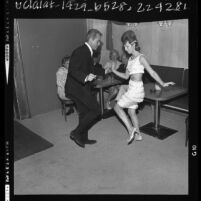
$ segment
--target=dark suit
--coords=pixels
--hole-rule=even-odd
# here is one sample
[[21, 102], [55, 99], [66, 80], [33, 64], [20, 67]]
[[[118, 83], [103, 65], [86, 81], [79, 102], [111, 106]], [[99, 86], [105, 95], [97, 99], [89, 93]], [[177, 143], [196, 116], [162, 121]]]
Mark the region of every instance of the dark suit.
[[105, 71], [102, 66], [101, 64], [97, 63], [94, 65], [93, 66], [93, 70], [94, 74], [100, 76], [104, 77], [105, 75]]
[[85, 82], [85, 80], [86, 76], [92, 72], [93, 70], [92, 71], [93, 66], [91, 53], [87, 45], [83, 45], [72, 52], [71, 59], [70, 59], [68, 75], [67, 80], [65, 86], [65, 92], [67, 96], [73, 100], [74, 100], [75, 104], [76, 104], [79, 115], [79, 123], [74, 132], [78, 135], [82, 136], [87, 134], [89, 129], [93, 122], [100, 114], [100, 108], [96, 99], [92, 94], [90, 84], [91, 86], [91, 82]]

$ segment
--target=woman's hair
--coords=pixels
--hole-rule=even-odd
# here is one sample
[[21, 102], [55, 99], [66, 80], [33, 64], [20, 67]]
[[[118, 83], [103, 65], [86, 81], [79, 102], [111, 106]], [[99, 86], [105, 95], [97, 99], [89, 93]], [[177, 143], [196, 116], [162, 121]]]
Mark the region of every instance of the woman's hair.
[[66, 61], [70, 60], [70, 57], [71, 56], [67, 55], [63, 57], [61, 62], [63, 67], [63, 65], [64, 65]]
[[122, 43], [125, 44], [126, 42], [130, 43], [130, 44], [134, 42], [135, 44], [135, 49], [136, 51], [140, 51], [140, 47], [137, 40], [135, 33], [131, 30], [129, 30], [125, 32], [124, 33], [121, 38]]
[[113, 49], [112, 49], [109, 54], [109, 58], [111, 59], [113, 53], [115, 53], [117, 56], [117, 60], [118, 60], [120, 56], [119, 57], [119, 52], [117, 50]]

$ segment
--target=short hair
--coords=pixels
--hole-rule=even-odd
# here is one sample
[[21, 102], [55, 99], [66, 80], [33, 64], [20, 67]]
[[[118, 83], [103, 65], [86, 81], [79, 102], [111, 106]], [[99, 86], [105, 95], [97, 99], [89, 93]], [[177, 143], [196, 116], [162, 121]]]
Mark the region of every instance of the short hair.
[[95, 29], [91, 29], [87, 32], [86, 41], [89, 41], [90, 38], [95, 39], [97, 35], [103, 36], [102, 35], [102, 34], [99, 30]]
[[71, 56], [67, 55], [63, 57], [61, 62], [63, 67], [63, 65], [64, 65], [66, 61], [70, 60], [70, 57]]
[[119, 59], [120, 55], [119, 57], [119, 53], [116, 49], [112, 49], [109, 54], [109, 58], [111, 59], [113, 53], [115, 53], [117, 55], [117, 59]]
[[131, 30], [129, 30], [125, 32], [124, 33], [121, 38], [122, 43], [125, 44], [126, 42], [130, 42], [128, 43], [132, 44], [130, 43], [135, 42], [135, 49], [138, 51], [140, 51], [140, 47], [137, 40], [135, 33]]

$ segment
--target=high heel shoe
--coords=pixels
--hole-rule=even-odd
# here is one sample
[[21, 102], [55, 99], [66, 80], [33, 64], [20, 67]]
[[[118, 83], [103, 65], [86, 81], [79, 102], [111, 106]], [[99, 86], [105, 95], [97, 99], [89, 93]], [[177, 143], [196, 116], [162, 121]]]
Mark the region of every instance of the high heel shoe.
[[132, 143], [135, 138], [135, 136], [136, 128], [134, 128], [130, 135], [129, 139], [127, 141], [129, 146], [131, 143]]
[[139, 132], [135, 132], [135, 141], [142, 141], [143, 140], [142, 136]]

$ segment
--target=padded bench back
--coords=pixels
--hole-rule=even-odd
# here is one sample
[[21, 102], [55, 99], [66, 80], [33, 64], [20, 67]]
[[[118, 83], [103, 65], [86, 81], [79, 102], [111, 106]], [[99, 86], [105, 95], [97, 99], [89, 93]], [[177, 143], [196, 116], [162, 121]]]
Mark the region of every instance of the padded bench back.
[[189, 69], [184, 69], [183, 72], [182, 82], [182, 86], [185, 88], [188, 88], [188, 83], [189, 73]]
[[[151, 65], [151, 66], [158, 74], [164, 82], [167, 82], [172, 81], [176, 83], [176, 85], [181, 86], [183, 85], [183, 83], [182, 81], [184, 80], [183, 77], [184, 72], [183, 74], [184, 69], [183, 68], [179, 68], [173, 67], [163, 66]], [[153, 78], [151, 78], [151, 76], [145, 71], [144, 77], [144, 81], [145, 83], [148, 82], [155, 82]]]

